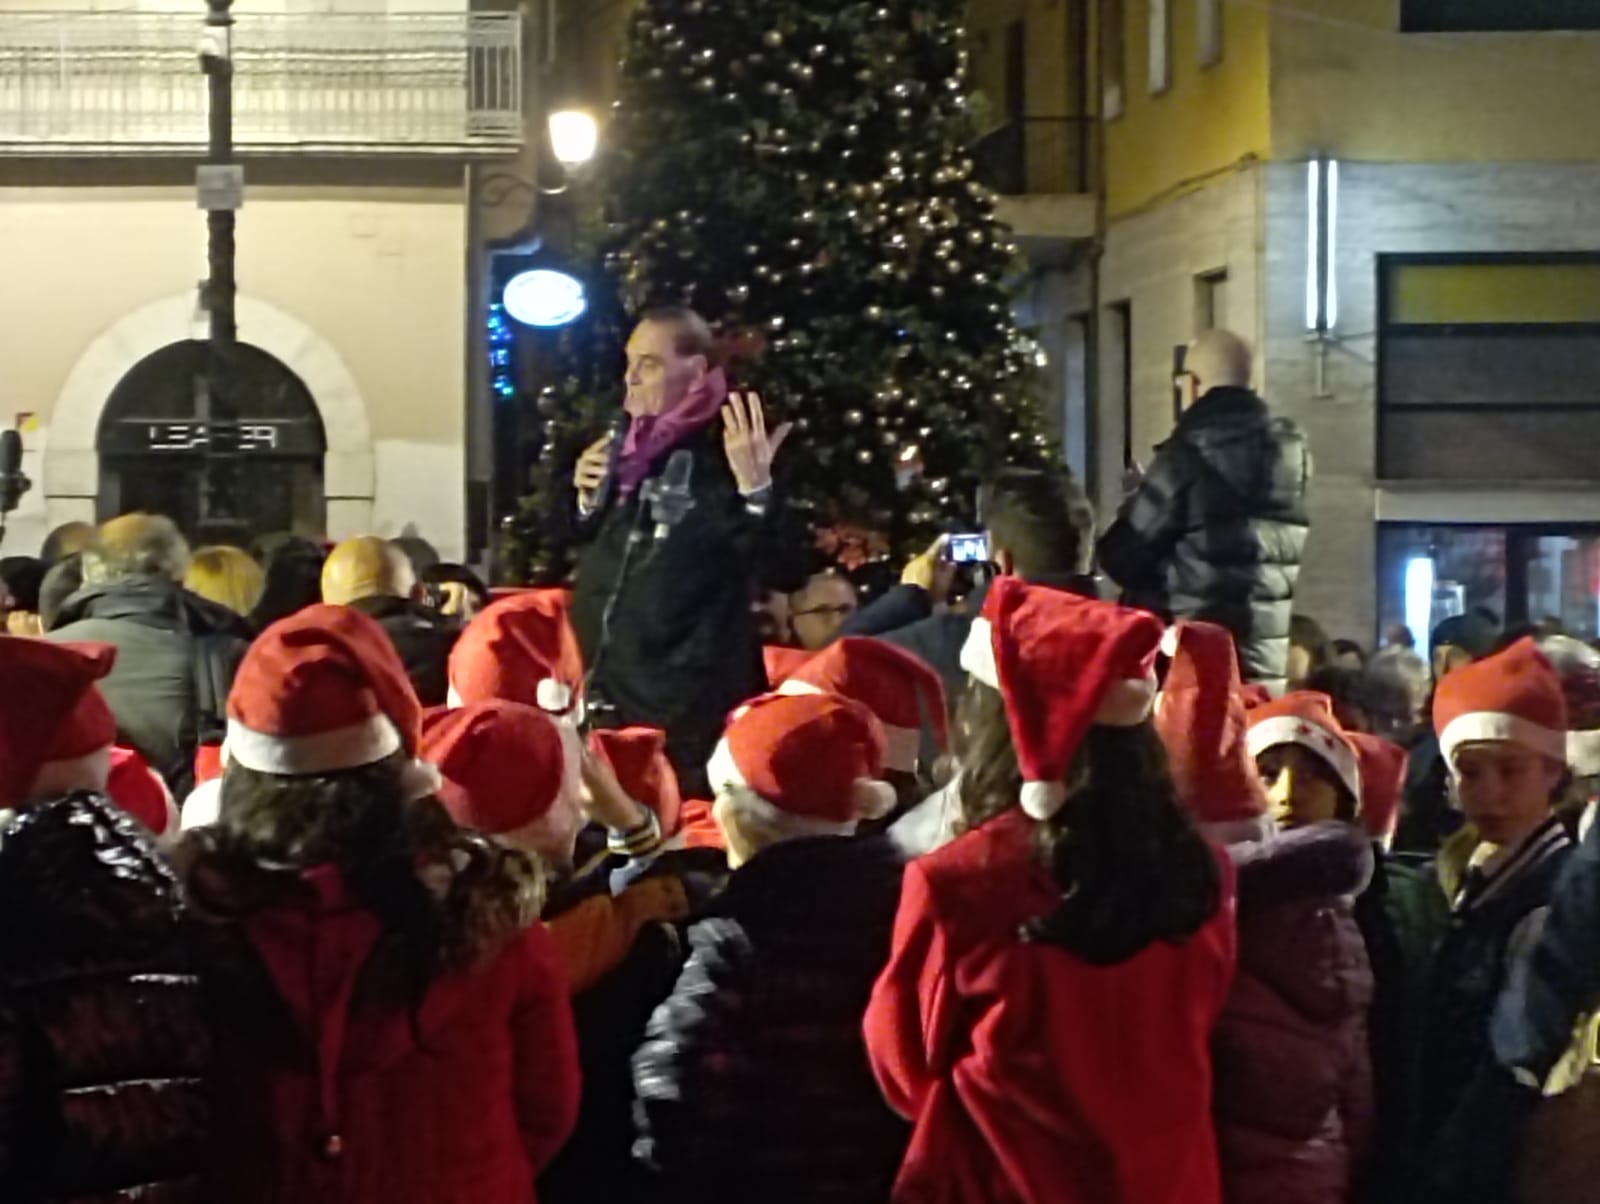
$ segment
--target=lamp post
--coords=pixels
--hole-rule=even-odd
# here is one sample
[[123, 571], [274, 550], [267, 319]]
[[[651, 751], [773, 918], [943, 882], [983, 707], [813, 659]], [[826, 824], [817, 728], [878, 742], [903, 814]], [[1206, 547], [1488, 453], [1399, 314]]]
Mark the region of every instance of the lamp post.
[[205, 160], [196, 173], [198, 201], [207, 214], [208, 248], [208, 277], [201, 287], [202, 304], [208, 315], [209, 333], [205, 374], [197, 389], [197, 417], [210, 435], [204, 452], [203, 491], [199, 518], [203, 525], [207, 520], [236, 521], [236, 501], [228, 463], [234, 451], [217, 452], [215, 420], [237, 419], [231, 401], [237, 337], [235, 259], [236, 212], [242, 203], [243, 169], [234, 160], [233, 117], [232, 0], [209, 0], [200, 57], [208, 82], [208, 145]]

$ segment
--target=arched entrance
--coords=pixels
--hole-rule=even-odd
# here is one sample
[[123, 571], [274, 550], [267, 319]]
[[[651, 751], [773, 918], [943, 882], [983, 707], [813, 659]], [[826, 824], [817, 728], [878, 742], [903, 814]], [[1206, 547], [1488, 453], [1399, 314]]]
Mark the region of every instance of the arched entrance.
[[100, 467], [96, 506], [98, 520], [135, 510], [167, 514], [199, 542], [244, 542], [254, 535], [286, 529], [313, 536], [327, 530], [322, 465], [328, 444], [316, 401], [303, 381], [279, 360], [257, 347], [242, 343], [231, 352], [227, 392], [214, 398], [208, 381], [208, 345], [194, 339], [170, 343], [138, 361], [119, 381], [104, 404], [95, 438]]

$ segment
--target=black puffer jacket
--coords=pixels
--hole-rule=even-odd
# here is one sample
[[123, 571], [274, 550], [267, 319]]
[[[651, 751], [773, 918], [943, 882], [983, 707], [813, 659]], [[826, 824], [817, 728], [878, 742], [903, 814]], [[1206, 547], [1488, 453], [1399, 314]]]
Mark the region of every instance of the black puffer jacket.
[[373, 619], [382, 627], [402, 662], [420, 702], [426, 707], [444, 706], [448, 696], [448, 661], [461, 630], [457, 622], [418, 603], [399, 597], [380, 596], [355, 600], [349, 605]]
[[[668, 754], [688, 796], [709, 797], [704, 769], [731, 709], [768, 688], [751, 602], [759, 587], [793, 590], [803, 583], [805, 543], [787, 515], [780, 485], [763, 514], [752, 514], [737, 491], [722, 444], [720, 419], [684, 445], [694, 453], [693, 508], [662, 540], [650, 540], [654, 527], [639, 491], [613, 503], [582, 525], [592, 536], [579, 561], [571, 618], [591, 675], [590, 702], [601, 699], [616, 709], [608, 723], [655, 726], [668, 732]], [[615, 591], [617, 598], [607, 626], [606, 613]], [[644, 539], [629, 544], [636, 530]]]
[[1149, 471], [1098, 544], [1101, 568], [1123, 588], [1125, 602], [1172, 617], [1208, 620], [1226, 628], [1235, 636], [1245, 680], [1281, 685], [1286, 673], [1290, 616], [1301, 559], [1310, 524], [1306, 501], [1313, 462], [1304, 436], [1291, 421], [1272, 418], [1264, 401], [1246, 388], [1214, 388], [1184, 414], [1170, 440], [1159, 447]]
[[909, 1128], [884, 1102], [869, 1067], [861, 1024], [874, 981], [887, 959], [902, 875], [900, 853], [883, 837], [823, 837], [790, 841], [765, 849], [737, 871], [709, 915], [689, 930], [690, 956], [670, 997], [655, 1011], [633, 1063], [640, 1134], [634, 1153], [661, 1173], [664, 1200], [769, 1204], [882, 1204], [887, 1198], [909, 1136]]
[[101, 795], [75, 794], [24, 811], [0, 832], [0, 1031], [0, 1199], [8, 1203], [77, 1201], [182, 1204], [202, 1199], [196, 1173], [204, 1154], [209, 1125], [205, 1082], [211, 1056], [199, 989], [183, 949], [180, 889], [139, 825]]

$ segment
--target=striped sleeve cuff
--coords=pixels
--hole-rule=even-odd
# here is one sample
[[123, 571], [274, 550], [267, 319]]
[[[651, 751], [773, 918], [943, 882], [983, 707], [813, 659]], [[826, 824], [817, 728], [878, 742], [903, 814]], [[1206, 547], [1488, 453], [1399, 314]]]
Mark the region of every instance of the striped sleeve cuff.
[[662, 833], [659, 820], [654, 812], [646, 809], [646, 819], [638, 825], [625, 831], [607, 830], [607, 848], [612, 853], [632, 858], [643, 856], [655, 851], [662, 843]]

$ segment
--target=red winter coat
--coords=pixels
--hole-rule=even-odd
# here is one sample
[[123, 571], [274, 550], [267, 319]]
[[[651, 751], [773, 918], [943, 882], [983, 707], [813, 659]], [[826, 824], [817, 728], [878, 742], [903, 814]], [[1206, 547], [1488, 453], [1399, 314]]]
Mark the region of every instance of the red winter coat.
[[404, 1010], [350, 1004], [359, 974], [381, 933], [376, 915], [348, 900], [335, 870], [315, 870], [305, 876], [318, 892], [315, 902], [260, 912], [243, 925], [244, 963], [256, 967], [256, 999], [263, 995], [277, 1007], [251, 1006], [251, 982], [229, 962], [212, 968], [236, 989], [217, 994], [239, 1013], [216, 1017], [219, 1074], [213, 1182], [207, 1198], [237, 1204], [531, 1204], [535, 1177], [562, 1146], [575, 1124], [579, 1090], [576, 1044], [566, 985], [547, 933], [536, 924], [480, 970], [436, 979], [413, 1018]]
[[1233, 974], [1234, 928], [1230, 883], [1217, 915], [1182, 946], [1158, 941], [1117, 966], [1091, 966], [1058, 947], [1019, 940], [1019, 925], [1056, 907], [1061, 890], [1034, 860], [1031, 821], [1015, 809], [907, 867], [891, 957], [875, 987], [864, 1025], [872, 1064], [889, 1103], [915, 1123], [914, 1135], [894, 1190], [893, 1201], [1028, 1204], [1220, 1204], [1211, 1104], [1210, 1036]]
[[1374, 983], [1365, 944], [1353, 913], [1353, 897], [1365, 888], [1373, 874], [1371, 844], [1361, 829], [1342, 823], [1326, 823], [1288, 832], [1266, 843], [1233, 847], [1238, 876], [1239, 971], [1217, 1029], [1213, 1050], [1216, 1079], [1216, 1124], [1227, 1204], [1347, 1204], [1370, 1144], [1375, 1099], [1367, 1030]]

